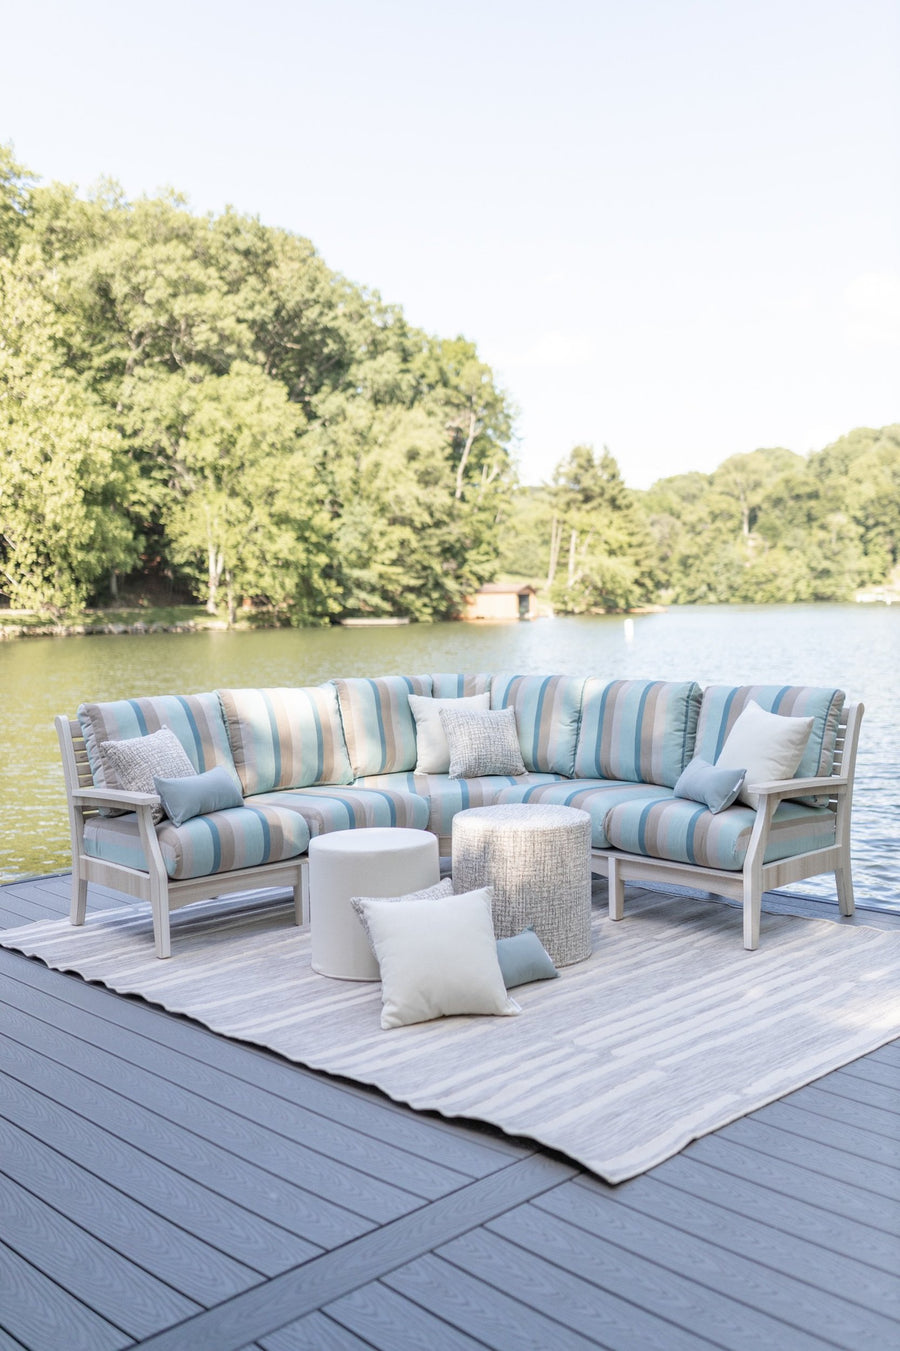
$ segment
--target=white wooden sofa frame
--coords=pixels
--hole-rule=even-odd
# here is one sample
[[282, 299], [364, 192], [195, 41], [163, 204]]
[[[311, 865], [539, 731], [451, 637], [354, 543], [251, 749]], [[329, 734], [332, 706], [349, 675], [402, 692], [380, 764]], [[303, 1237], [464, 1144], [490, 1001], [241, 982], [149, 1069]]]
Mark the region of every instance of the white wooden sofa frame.
[[[608, 878], [610, 919], [617, 921], [624, 918], [624, 882], [651, 881], [696, 888], [743, 903], [743, 948], [754, 951], [759, 944], [762, 893], [819, 874], [834, 872], [841, 915], [852, 916], [855, 908], [850, 859], [850, 830], [855, 763], [864, 704], [856, 702], [845, 705], [839, 722], [833, 772], [830, 776], [787, 780], [747, 785], [760, 796], [755, 823], [742, 870], [728, 871], [611, 850], [592, 849], [592, 870]], [[800, 795], [829, 795], [828, 807], [836, 816], [834, 845], [767, 863], [763, 862], [773, 815], [780, 801]]]
[[[88, 883], [111, 887], [150, 904], [156, 955], [160, 958], [171, 957], [170, 912], [194, 901], [273, 886], [289, 886], [293, 893], [295, 922], [303, 924], [306, 889], [307, 856], [190, 879], [174, 880], [167, 873], [151, 814], [159, 800], [156, 795], [95, 787], [80, 723], [58, 715], [55, 724], [61, 748], [72, 841], [72, 890], [70, 920], [77, 927], [85, 922]], [[150, 868], [146, 871], [90, 856], [84, 850], [84, 825], [102, 806], [136, 812], [141, 843]]]

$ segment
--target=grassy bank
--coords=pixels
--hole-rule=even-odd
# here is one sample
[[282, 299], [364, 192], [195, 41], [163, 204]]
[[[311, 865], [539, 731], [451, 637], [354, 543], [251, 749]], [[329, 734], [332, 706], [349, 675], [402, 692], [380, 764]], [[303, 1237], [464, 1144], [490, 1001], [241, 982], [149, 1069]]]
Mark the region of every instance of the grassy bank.
[[[62, 616], [32, 611], [0, 610], [0, 640], [27, 637], [169, 632], [193, 632], [205, 630], [222, 630], [228, 627], [225, 613], [210, 614], [200, 605], [157, 606], [137, 603], [114, 608], [86, 609]], [[282, 622], [271, 610], [239, 611], [237, 622], [231, 627], [238, 630], [280, 626]]]

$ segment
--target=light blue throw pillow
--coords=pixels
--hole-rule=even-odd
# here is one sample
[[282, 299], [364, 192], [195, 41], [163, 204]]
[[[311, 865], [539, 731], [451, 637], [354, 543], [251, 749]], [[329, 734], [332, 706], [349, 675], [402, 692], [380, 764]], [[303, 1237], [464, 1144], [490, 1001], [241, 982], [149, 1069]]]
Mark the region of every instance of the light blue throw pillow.
[[700, 757], [695, 757], [689, 763], [674, 786], [674, 796], [704, 803], [714, 815], [734, 804], [740, 792], [746, 773], [745, 769], [724, 768], [715, 766]]
[[154, 777], [154, 786], [167, 816], [178, 827], [196, 816], [243, 805], [243, 799], [240, 784], [235, 775], [223, 766], [217, 766], [203, 773], [182, 778], [166, 779]]
[[559, 976], [551, 958], [539, 940], [533, 928], [529, 926], [517, 935], [497, 940], [497, 954], [506, 989], [534, 981], [554, 978]]

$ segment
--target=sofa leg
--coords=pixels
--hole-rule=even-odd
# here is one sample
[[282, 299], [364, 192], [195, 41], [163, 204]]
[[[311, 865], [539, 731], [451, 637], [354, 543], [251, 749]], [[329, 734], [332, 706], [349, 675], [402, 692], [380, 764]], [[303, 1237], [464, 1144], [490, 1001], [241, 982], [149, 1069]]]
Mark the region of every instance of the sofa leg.
[[296, 926], [302, 926], [308, 915], [308, 863], [304, 860], [300, 865], [298, 875], [293, 890], [295, 920]]
[[86, 915], [87, 891], [88, 882], [86, 878], [81, 877], [74, 871], [72, 877], [72, 890], [70, 910], [70, 921], [72, 925], [79, 926], [84, 924]]
[[154, 918], [154, 939], [156, 956], [160, 959], [167, 959], [171, 957], [171, 941], [168, 909], [166, 910], [158, 923]]
[[614, 921], [621, 921], [624, 917], [624, 883], [617, 866], [617, 861], [610, 857], [608, 869], [608, 894], [609, 918]]
[[844, 916], [848, 917], [853, 915], [855, 911], [855, 901], [850, 864], [835, 869], [836, 886], [840, 912]]
[[155, 950], [157, 958], [166, 959], [171, 957], [170, 915], [167, 894], [158, 892], [151, 896], [151, 904]]
[[760, 930], [762, 893], [760, 888], [753, 885], [750, 880], [745, 878], [743, 902], [743, 945], [746, 950], [756, 950], [759, 944]]

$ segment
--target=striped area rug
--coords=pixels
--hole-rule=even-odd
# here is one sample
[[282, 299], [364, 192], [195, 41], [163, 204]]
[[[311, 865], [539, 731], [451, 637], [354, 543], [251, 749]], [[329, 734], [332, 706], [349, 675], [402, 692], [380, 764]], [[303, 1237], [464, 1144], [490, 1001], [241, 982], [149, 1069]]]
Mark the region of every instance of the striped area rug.
[[612, 1183], [650, 1169], [695, 1139], [900, 1036], [900, 932], [771, 914], [764, 915], [760, 948], [751, 954], [742, 949], [740, 910], [703, 899], [646, 894], [630, 903], [626, 921], [613, 925], [602, 910], [594, 913], [592, 958], [562, 971], [559, 979], [516, 989], [523, 1014], [512, 1018], [453, 1018], [385, 1032], [380, 1029], [380, 986], [324, 978], [311, 971], [308, 932], [294, 928], [288, 903], [205, 902], [173, 915], [173, 959], [161, 962], [154, 957], [149, 913], [144, 907], [94, 913], [82, 929], [56, 920], [4, 932], [1, 944], [121, 993], [138, 994], [172, 1012], [188, 1015], [218, 1033], [269, 1048], [298, 1063], [377, 1087], [397, 1101], [452, 1117], [477, 1119], [562, 1152]]

